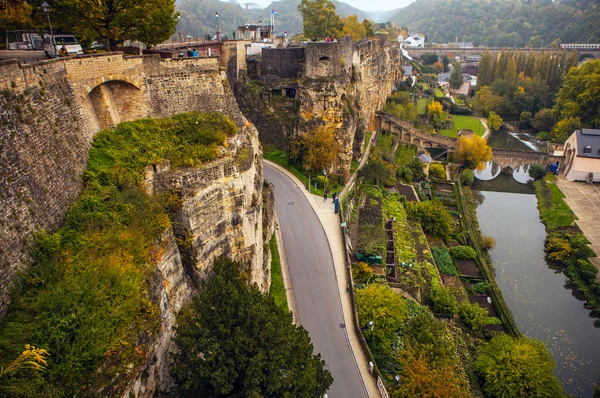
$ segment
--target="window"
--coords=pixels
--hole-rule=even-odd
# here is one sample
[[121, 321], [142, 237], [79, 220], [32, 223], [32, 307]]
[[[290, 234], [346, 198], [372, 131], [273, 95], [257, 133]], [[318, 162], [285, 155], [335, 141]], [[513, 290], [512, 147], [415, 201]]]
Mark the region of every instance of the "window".
[[583, 152], [586, 153], [590, 153], [592, 152], [592, 148], [591, 145], [588, 145], [585, 147]]

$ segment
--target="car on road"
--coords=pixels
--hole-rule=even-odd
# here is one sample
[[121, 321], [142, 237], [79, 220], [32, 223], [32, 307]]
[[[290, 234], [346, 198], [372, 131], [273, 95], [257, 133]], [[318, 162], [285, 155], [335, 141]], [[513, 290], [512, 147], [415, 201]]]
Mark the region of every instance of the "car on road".
[[43, 39], [44, 45], [44, 49], [45, 55], [49, 58], [54, 58], [57, 56], [56, 52], [60, 52], [60, 50], [64, 45], [69, 55], [79, 55], [83, 54], [83, 50], [80, 44], [75, 36], [70, 34], [54, 34], [54, 42], [52, 41], [53, 37], [51, 35], [45, 34]]

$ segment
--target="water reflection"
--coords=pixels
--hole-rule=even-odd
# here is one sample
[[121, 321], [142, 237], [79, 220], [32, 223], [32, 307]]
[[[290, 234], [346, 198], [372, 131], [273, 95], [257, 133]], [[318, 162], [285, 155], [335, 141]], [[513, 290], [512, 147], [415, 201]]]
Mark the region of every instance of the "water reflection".
[[540, 222], [536, 196], [501, 192], [480, 192], [485, 198], [477, 208], [477, 215], [482, 233], [496, 238], [496, 247], [490, 253], [495, 270], [497, 282], [521, 332], [529, 336], [543, 340], [550, 350], [557, 365], [555, 373], [565, 388], [566, 393], [588, 397], [592, 395], [593, 383], [600, 381], [600, 336], [599, 321], [591, 316], [591, 312], [583, 307], [584, 302], [557, 265], [547, 263], [544, 254], [544, 240], [546, 235], [544, 225]]
[[485, 167], [481, 171], [475, 170], [474, 174], [476, 178], [480, 180], [487, 181], [491, 180], [495, 178], [500, 174], [501, 170], [499, 166], [495, 163], [491, 161], [485, 163]]
[[520, 183], [525, 184], [529, 182], [534, 180], [534, 179], [530, 177], [528, 172], [530, 165], [528, 164], [529, 165], [520, 166], [516, 169], [513, 171], [512, 176], [514, 179]]

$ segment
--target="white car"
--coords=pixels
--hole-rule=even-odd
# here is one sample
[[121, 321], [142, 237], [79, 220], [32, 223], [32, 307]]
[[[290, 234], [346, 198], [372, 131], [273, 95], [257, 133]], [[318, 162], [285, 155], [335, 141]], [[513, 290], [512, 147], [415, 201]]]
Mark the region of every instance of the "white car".
[[83, 54], [83, 50], [81, 46], [74, 35], [66, 34], [55, 34], [54, 38], [56, 45], [55, 47], [52, 41], [52, 36], [45, 34], [44, 37], [44, 52], [48, 58], [54, 58], [57, 56], [55, 51], [59, 53], [63, 45], [67, 50], [68, 55], [79, 55]]

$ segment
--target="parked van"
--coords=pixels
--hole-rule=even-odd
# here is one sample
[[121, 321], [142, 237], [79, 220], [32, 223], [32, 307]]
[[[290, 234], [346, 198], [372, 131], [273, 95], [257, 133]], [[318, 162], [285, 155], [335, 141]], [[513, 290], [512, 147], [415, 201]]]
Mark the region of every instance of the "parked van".
[[52, 41], [52, 36], [45, 34], [44, 37], [44, 49], [45, 53], [48, 58], [55, 58], [56, 56], [55, 51], [59, 52], [63, 45], [67, 48], [68, 55], [72, 55], [83, 54], [83, 50], [81, 46], [74, 35], [66, 34], [55, 34], [54, 37], [56, 44], [56, 48]]

